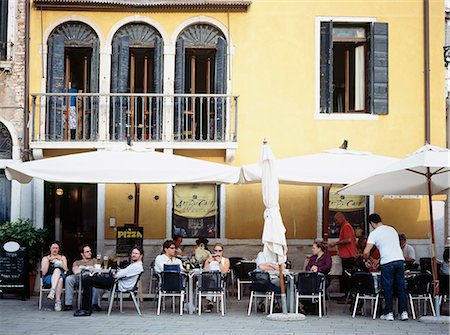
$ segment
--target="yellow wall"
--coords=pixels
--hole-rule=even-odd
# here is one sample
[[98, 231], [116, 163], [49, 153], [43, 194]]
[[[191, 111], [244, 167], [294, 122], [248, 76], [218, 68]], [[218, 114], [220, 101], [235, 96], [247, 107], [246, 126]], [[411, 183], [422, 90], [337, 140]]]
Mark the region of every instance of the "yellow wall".
[[[235, 52], [232, 61], [232, 92], [239, 95], [239, 120], [238, 147], [233, 165], [253, 163], [259, 160], [262, 139], [267, 138], [277, 158], [314, 153], [339, 146], [344, 139], [348, 139], [350, 149], [367, 151], [400, 158], [424, 144], [423, 5], [421, 1], [392, 0], [364, 1], [326, 1], [292, 0], [288, 1], [254, 1], [247, 13], [230, 13], [230, 32]], [[318, 16], [366, 17], [389, 23], [389, 114], [374, 120], [318, 120], [314, 118], [316, 106], [315, 94], [316, 74], [316, 20]], [[41, 91], [42, 63], [39, 50], [42, 34], [52, 22], [71, 15], [80, 15], [95, 23], [104, 39], [119, 20], [135, 14], [147, 16], [161, 25], [169, 37], [173, 35], [175, 28], [185, 20], [198, 15], [213, 17], [226, 26], [228, 21], [226, 13], [168, 13], [94, 12], [46, 11], [40, 12], [33, 10], [31, 18], [31, 92]], [[445, 146], [444, 68], [442, 50], [444, 38], [444, 1], [430, 1], [431, 125], [431, 144]], [[226, 238], [260, 238], [263, 221], [263, 208], [260, 185], [227, 185], [226, 210]], [[288, 238], [316, 238], [317, 198], [316, 187], [282, 186], [280, 192], [280, 203]], [[386, 223], [395, 223], [399, 229], [416, 238], [427, 237], [427, 200], [382, 200], [377, 197], [376, 208]], [[141, 216], [147, 238], [160, 238], [165, 236], [165, 186], [142, 186]], [[135, 194], [131, 186], [107, 186], [107, 219], [110, 208], [122, 208], [118, 215], [123, 222], [132, 220], [133, 202], [126, 199], [127, 194]], [[179, 150], [174, 153], [220, 162], [224, 162], [224, 150]], [[112, 230], [106, 227], [106, 237], [112, 238]], [[152, 199], [155, 194], [160, 194], [160, 201]], [[41, 32], [41, 14], [43, 28]]]

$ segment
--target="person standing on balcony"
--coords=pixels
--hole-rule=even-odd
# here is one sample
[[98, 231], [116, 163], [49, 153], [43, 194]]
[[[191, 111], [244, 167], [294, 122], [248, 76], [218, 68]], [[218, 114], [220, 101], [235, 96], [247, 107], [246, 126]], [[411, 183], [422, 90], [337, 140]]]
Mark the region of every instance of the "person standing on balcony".
[[408, 320], [407, 303], [404, 272], [404, 257], [398, 241], [398, 233], [392, 226], [383, 225], [381, 218], [378, 214], [373, 213], [369, 215], [369, 222], [373, 229], [368, 238], [367, 244], [364, 250], [363, 255], [365, 259], [369, 259], [371, 250], [374, 245], [379, 249], [381, 257], [381, 286], [384, 291], [385, 303], [385, 307], [380, 319], [388, 321], [394, 321], [393, 310], [393, 300], [394, 286], [398, 295], [398, 303], [399, 319], [403, 321]]
[[346, 297], [348, 292], [350, 288], [350, 279], [348, 275], [346, 275], [346, 271], [354, 269], [355, 265], [356, 254], [356, 239], [354, 229], [348, 221], [345, 216], [342, 212], [337, 212], [334, 217], [334, 221], [340, 226], [339, 240], [328, 244], [331, 247], [337, 246], [339, 255], [342, 261], [342, 265], [343, 273], [341, 277], [341, 292], [343, 291]]
[[[69, 132], [70, 139], [76, 139], [76, 131], [78, 119], [77, 116], [77, 96], [73, 95], [72, 94], [69, 98], [68, 118], [68, 122]], [[73, 83], [69, 82], [69, 88], [68, 93], [77, 93], [76, 83]]]

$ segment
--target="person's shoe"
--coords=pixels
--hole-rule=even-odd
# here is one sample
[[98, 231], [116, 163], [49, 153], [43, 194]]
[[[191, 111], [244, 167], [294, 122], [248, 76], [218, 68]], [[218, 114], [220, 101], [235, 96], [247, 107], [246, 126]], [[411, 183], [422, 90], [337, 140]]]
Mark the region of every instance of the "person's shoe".
[[62, 309], [62, 305], [60, 301], [56, 301], [55, 303], [54, 310], [58, 312], [60, 312]]
[[87, 310], [80, 309], [78, 310], [74, 313], [74, 317], [90, 316], [91, 315], [91, 311]]
[[392, 312], [385, 314], [381, 315], [380, 319], [382, 320], [389, 321], [393, 321], [394, 319], [393, 313]]
[[93, 306], [92, 304], [92, 310], [98, 312], [102, 311], [102, 309], [98, 304], [94, 304]]
[[53, 300], [54, 300], [55, 294], [55, 290], [53, 289], [51, 289], [47, 296], [48, 299]]
[[399, 313], [398, 319], [402, 321], [406, 321], [409, 320], [409, 319], [407, 311], [403, 311], [400, 315]]
[[211, 312], [214, 307], [213, 303], [210, 301], [209, 300], [206, 306], [205, 311], [207, 313], [211, 313]]
[[62, 311], [71, 311], [73, 307], [71, 306], [73, 305], [65, 305], [62, 309]]

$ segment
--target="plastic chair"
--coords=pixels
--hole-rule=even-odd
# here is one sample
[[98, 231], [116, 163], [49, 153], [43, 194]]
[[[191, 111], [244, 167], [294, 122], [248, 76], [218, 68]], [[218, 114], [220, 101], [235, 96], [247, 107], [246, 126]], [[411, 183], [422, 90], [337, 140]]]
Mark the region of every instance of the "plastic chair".
[[160, 315], [162, 299], [168, 296], [172, 297], [173, 303], [172, 302], [173, 312], [175, 312], [175, 297], [180, 297], [180, 315], [184, 314], [183, 313], [183, 306], [185, 293], [184, 291], [181, 272], [177, 271], [164, 271], [159, 274], [160, 276], [160, 282], [158, 294], [158, 298], [157, 315]]
[[116, 294], [116, 292], [119, 297], [120, 301], [120, 312], [123, 313], [123, 294], [130, 294], [131, 297], [137, 312], [141, 316], [142, 314], [140, 308], [139, 296], [140, 280], [141, 276], [144, 271], [140, 272], [142, 273], [132, 277], [136, 277], [136, 281], [134, 285], [131, 289], [127, 290], [123, 290], [123, 291], [119, 289], [119, 282], [125, 278], [130, 278], [128, 277], [123, 277], [116, 280], [112, 289], [110, 296], [108, 310], [108, 317], [111, 313], [112, 307]]
[[221, 310], [222, 317], [224, 316], [225, 308], [225, 283], [223, 275], [220, 271], [209, 271], [207, 272], [202, 272], [199, 277], [198, 296], [198, 314], [201, 315], [202, 310], [201, 306], [202, 296], [209, 296], [213, 297], [220, 298]]
[[237, 290], [238, 294], [237, 297], [239, 301], [241, 298], [241, 285], [247, 284], [250, 285], [252, 281], [250, 275], [250, 273], [256, 269], [256, 263], [254, 262], [245, 262], [244, 261], [236, 263], [235, 268], [236, 271], [235, 274], [237, 278]]
[[407, 290], [412, 314], [414, 319], [416, 319], [416, 316], [414, 304], [414, 300], [418, 300], [419, 314], [420, 312], [420, 301], [424, 301], [424, 311], [426, 315], [426, 302], [429, 301], [433, 316], [436, 315], [432, 299], [433, 279], [432, 275], [428, 273], [419, 273], [407, 278]]
[[251, 282], [250, 291], [250, 297], [248, 309], [248, 316], [251, 314], [253, 298], [255, 298], [254, 304], [255, 306], [255, 311], [257, 308], [257, 298], [265, 298], [265, 312], [267, 312], [267, 304], [270, 300], [270, 315], [273, 311], [274, 297], [275, 293], [272, 289], [270, 278], [270, 274], [268, 272], [254, 271], [250, 273]]
[[318, 301], [319, 305], [319, 317], [322, 318], [322, 309], [326, 311], [325, 290], [325, 278], [323, 274], [315, 272], [301, 272], [296, 275], [295, 279], [296, 285], [296, 312], [298, 314], [299, 300], [305, 298]]
[[373, 301], [375, 301], [375, 305], [373, 309], [373, 319], [375, 319], [379, 301], [379, 292], [375, 288], [373, 275], [369, 272], [354, 272], [351, 277], [351, 285], [352, 289], [356, 294], [356, 296], [353, 309], [352, 318], [354, 318], [358, 307], [358, 303], [360, 299], [364, 300], [364, 304], [366, 300], [370, 300], [373, 306]]

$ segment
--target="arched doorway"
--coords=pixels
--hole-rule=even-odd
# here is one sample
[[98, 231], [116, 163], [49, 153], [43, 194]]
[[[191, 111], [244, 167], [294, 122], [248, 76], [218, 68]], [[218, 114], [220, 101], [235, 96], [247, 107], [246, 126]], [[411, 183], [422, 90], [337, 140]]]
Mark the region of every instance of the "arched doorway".
[[[11, 181], [6, 178], [5, 171], [4, 169], [0, 169], [0, 224], [10, 220], [11, 218]], [[0, 121], [0, 160], [9, 160], [13, 158], [12, 155], [13, 144], [11, 135], [6, 126]]]

